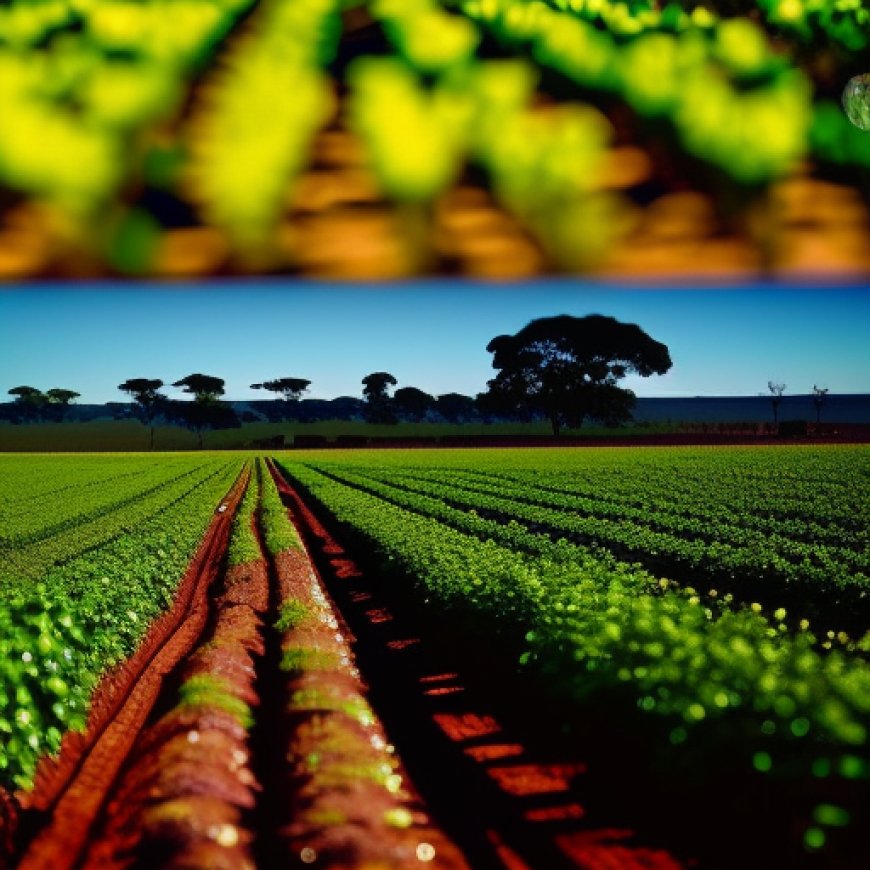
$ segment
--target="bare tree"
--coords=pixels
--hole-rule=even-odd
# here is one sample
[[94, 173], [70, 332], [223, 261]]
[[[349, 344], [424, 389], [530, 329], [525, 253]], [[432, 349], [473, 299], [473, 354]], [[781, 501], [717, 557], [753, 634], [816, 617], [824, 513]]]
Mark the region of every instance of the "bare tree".
[[778, 425], [778, 419], [779, 407], [783, 399], [783, 395], [786, 388], [786, 384], [776, 383], [772, 381], [768, 381], [768, 389], [771, 395], [771, 400], [773, 412], [774, 426]]
[[824, 402], [829, 390], [828, 388], [822, 388], [815, 385], [813, 387], [813, 402], [815, 407], [817, 424], [821, 424], [821, 413]]

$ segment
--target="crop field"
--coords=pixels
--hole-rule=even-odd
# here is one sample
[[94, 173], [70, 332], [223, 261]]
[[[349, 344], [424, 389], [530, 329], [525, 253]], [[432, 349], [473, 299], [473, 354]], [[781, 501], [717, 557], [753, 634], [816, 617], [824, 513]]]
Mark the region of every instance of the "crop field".
[[266, 457], [245, 453], [2, 456], [0, 467], [0, 867], [234, 866], [413, 867], [425, 862], [442, 868], [735, 867], [862, 868], [870, 792], [870, 448], [858, 445], [290, 451]]
[[850, 0], [672, 0], [174, 0], [9, 0], [0, 10], [0, 278], [278, 273], [369, 278], [451, 273], [491, 276], [525, 276], [556, 272], [632, 275], [698, 273], [757, 275], [768, 272], [866, 275], [870, 267], [867, 171], [870, 166], [870, 107], [864, 80], [870, 25], [866, 5]]

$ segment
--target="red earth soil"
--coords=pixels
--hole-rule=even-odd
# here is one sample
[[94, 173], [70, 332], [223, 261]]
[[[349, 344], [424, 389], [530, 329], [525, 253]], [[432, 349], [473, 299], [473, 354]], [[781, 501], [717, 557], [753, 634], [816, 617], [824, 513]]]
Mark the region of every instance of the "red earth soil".
[[[175, 866], [248, 870], [255, 867], [250, 847], [255, 835], [246, 826], [245, 814], [254, 809], [258, 785], [251, 770], [248, 731], [238, 717], [207, 696], [179, 703], [179, 692], [170, 692], [174, 706], [141, 733], [108, 802], [82, 868], [126, 868], [135, 854], [138, 866]], [[255, 709], [258, 703], [254, 662], [263, 654], [262, 623], [257, 610], [263, 611], [268, 597], [268, 583], [264, 561], [229, 568], [225, 577], [213, 626], [193, 654], [180, 666], [179, 683], [183, 687], [203, 676], [220, 687], [221, 693]]]
[[44, 759], [38, 769], [33, 790], [15, 795], [23, 811], [22, 821], [38, 831], [25, 849], [17, 866], [22, 870], [55, 869], [74, 867], [88, 841], [94, 821], [120, 769], [158, 697], [165, 677], [192, 649], [203, 630], [208, 616], [207, 591], [216, 576], [228, 543], [233, 518], [247, 478], [241, 476], [224, 501], [228, 509], [215, 515], [195, 556], [180, 583], [172, 608], [152, 623], [140, 648], [120, 667], [105, 676], [94, 693], [88, 724], [84, 733], [66, 733], [57, 757]]
[[300, 550], [280, 553], [276, 561], [280, 603], [290, 601], [304, 606], [308, 614], [285, 632], [281, 642], [288, 700], [284, 708], [286, 746], [283, 753], [288, 763], [284, 779], [288, 801], [282, 812], [278, 838], [291, 864], [313, 863], [332, 868], [386, 868], [412, 870], [430, 862], [442, 870], [469, 870], [463, 855], [432, 820], [381, 725], [365, 700], [366, 688], [352, 662], [349, 638], [328, 602], [307, 554]]

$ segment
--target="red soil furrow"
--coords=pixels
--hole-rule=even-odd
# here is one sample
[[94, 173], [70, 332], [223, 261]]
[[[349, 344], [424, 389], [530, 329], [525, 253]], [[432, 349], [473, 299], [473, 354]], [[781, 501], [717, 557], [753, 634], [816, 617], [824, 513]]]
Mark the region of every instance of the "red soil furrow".
[[207, 622], [207, 589], [216, 576], [229, 539], [232, 520], [248, 475], [242, 476], [224, 501], [228, 509], [215, 515], [198, 550], [182, 580], [172, 608], [154, 622], [136, 653], [121, 667], [104, 678], [95, 693], [85, 734], [66, 734], [57, 759], [46, 759], [39, 769], [33, 791], [17, 796], [23, 808], [33, 814], [45, 813], [45, 821], [27, 846], [18, 866], [23, 870], [59, 869], [75, 867], [90, 836], [91, 827], [125, 759], [157, 699], [165, 676], [190, 652]]
[[[82, 868], [108, 870], [130, 866], [132, 855], [139, 867], [172, 866], [242, 870], [254, 867], [251, 846], [254, 836], [244, 817], [254, 809], [258, 787], [251, 770], [248, 732], [239, 715], [222, 707], [228, 697], [251, 707], [259, 706], [254, 660], [263, 654], [262, 624], [255, 605], [268, 600], [268, 582], [264, 561], [229, 568], [215, 602], [216, 612], [213, 628], [181, 667], [179, 678], [180, 692], [172, 692], [170, 709], [143, 731], [108, 802]], [[199, 696], [180, 698], [185, 689], [201, 683], [204, 677], [207, 690]], [[239, 599], [256, 603], [253, 607]]]
[[568, 757], [548, 740], [545, 722], [533, 730], [525, 726], [528, 711], [517, 720], [498, 688], [491, 694], [488, 651], [479, 649], [456, 655], [425, 619], [421, 622], [385, 583], [361, 568], [289, 483], [278, 475], [278, 484], [332, 596], [360, 640], [356, 649], [363, 672], [371, 676], [372, 701], [395, 735], [399, 750], [434, 810], [444, 816], [445, 824], [475, 868], [565, 870], [620, 867], [632, 870], [675, 870], [685, 865], [661, 848], [647, 846], [634, 830], [610, 828], [595, 810], [595, 796], [585, 784], [587, 761], [581, 754], [594, 755], [595, 747], [579, 747]]
[[366, 689], [353, 663], [351, 650], [306, 552], [284, 552], [276, 559], [280, 601], [304, 606], [308, 615], [283, 635], [282, 643], [289, 701], [284, 711], [287, 722], [288, 800], [278, 834], [288, 856], [332, 868], [416, 868], [431, 861], [442, 870], [469, 870], [465, 858], [433, 820], [364, 696]]
[[[331, 868], [378, 868], [404, 870], [430, 863], [442, 870], [468, 870], [470, 863], [430, 814], [382, 724], [367, 700], [368, 688], [356, 668], [352, 646], [357, 641], [329, 595], [305, 546], [296, 551], [284, 551], [274, 560], [279, 610], [290, 602], [296, 617], [281, 638], [281, 667], [284, 672], [287, 701], [284, 710], [286, 745], [282, 750], [288, 764], [284, 779], [288, 802], [279, 818], [278, 842], [296, 864], [313, 862]], [[281, 495], [289, 499], [291, 489], [270, 461], [268, 467]]]

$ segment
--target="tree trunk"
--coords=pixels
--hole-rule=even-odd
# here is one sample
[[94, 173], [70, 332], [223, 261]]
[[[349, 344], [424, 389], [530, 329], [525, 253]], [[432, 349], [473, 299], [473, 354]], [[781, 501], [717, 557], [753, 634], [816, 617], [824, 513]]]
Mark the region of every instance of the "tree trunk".
[[154, 451], [154, 441], [155, 433], [153, 424], [149, 426], [150, 434], [150, 450]]
[[555, 414], [550, 416], [550, 420], [554, 437], [558, 437], [560, 435], [561, 427], [561, 421], [558, 415]]

